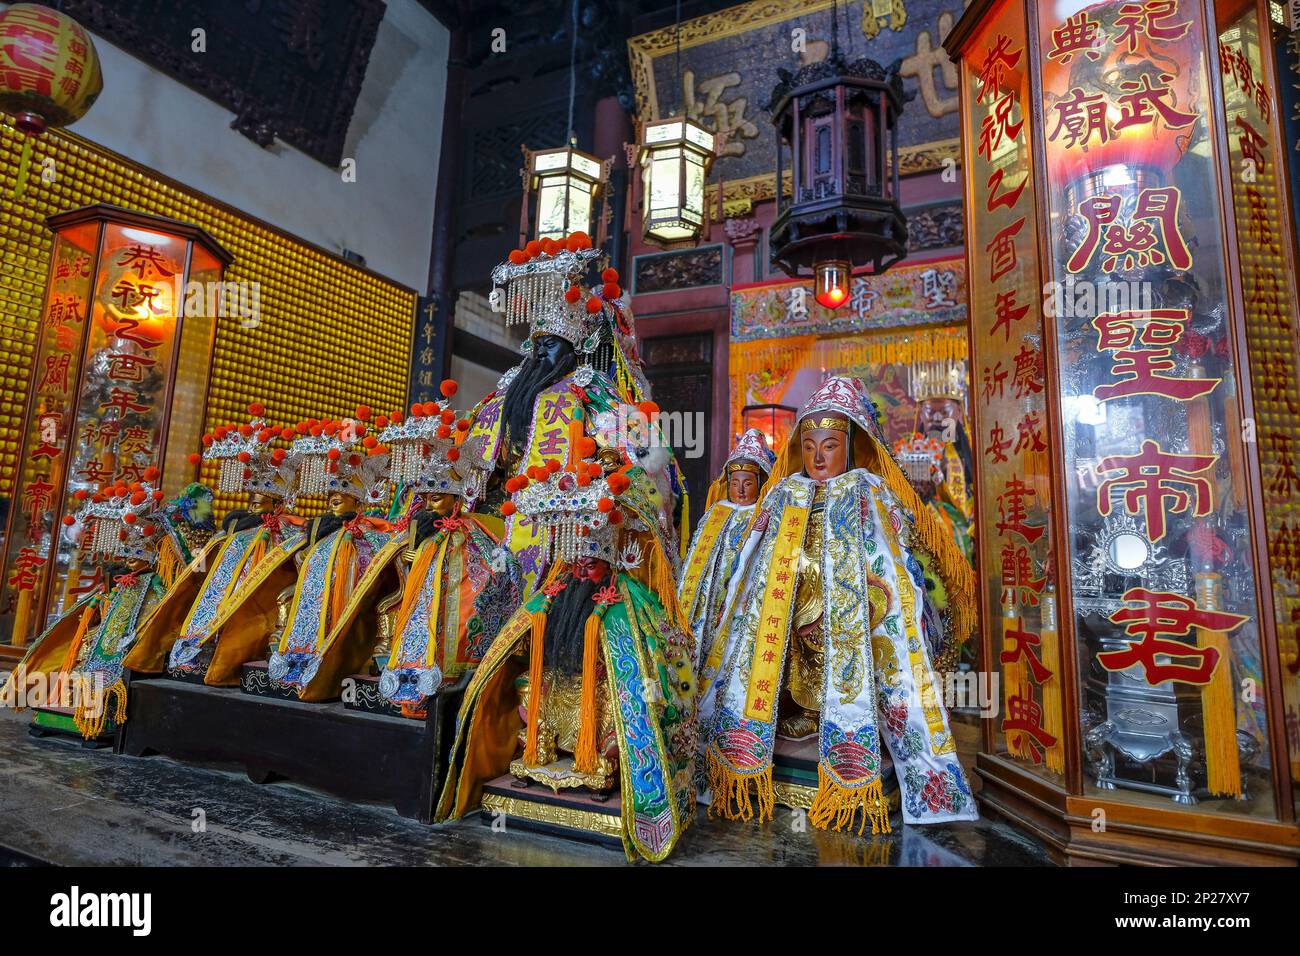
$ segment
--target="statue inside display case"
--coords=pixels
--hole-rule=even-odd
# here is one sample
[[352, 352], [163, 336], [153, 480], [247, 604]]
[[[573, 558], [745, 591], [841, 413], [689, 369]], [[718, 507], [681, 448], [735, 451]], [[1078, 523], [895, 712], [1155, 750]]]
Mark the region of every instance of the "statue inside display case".
[[[259, 636], [242, 633], [223, 635], [221, 624], [241, 605], [245, 583], [267, 572], [264, 562], [284, 563], [303, 541], [303, 521], [291, 514], [295, 481], [294, 464], [284, 448], [271, 448], [276, 439], [292, 437], [291, 429], [277, 430], [264, 421], [264, 408], [255, 402], [248, 407], [248, 423], [220, 427], [203, 437], [204, 452], [190, 456], [194, 464], [210, 460], [220, 463], [217, 490], [226, 495], [248, 494], [248, 507], [230, 510], [222, 519], [221, 530], [182, 575], [142, 632], [126, 663], [131, 670], [144, 673], [166, 672], [179, 679], [205, 680], [211, 672], [212, 683], [233, 683], [247, 647], [258, 647]], [[223, 640], [229, 641], [213, 669], [213, 661]]]
[[395, 424], [381, 417], [379, 440], [390, 448], [390, 478], [412, 496], [406, 515], [395, 527], [396, 537], [375, 557], [350, 600], [331, 640], [353, 646], [371, 644], [379, 696], [409, 717], [424, 717], [429, 700], [442, 688], [459, 684], [475, 667], [509, 615], [520, 603], [521, 577], [517, 562], [499, 543], [504, 528], [498, 517], [473, 513], [493, 466], [483, 455], [486, 439], [482, 435], [466, 440], [470, 421], [456, 416], [447, 400], [456, 393], [455, 382], [442, 383], [444, 399]]
[[697, 651], [697, 670], [710, 655], [727, 589], [741, 551], [761, 488], [771, 471], [776, 458], [760, 429], [749, 429], [740, 438], [724, 465], [723, 473], [710, 487], [705, 513], [697, 529], [684, 563], [679, 583], [678, 600], [695, 636]]
[[17, 688], [26, 688], [32, 675], [45, 674], [50, 679], [44, 703], [47, 708], [68, 704], [76, 730], [87, 740], [97, 739], [109, 725], [126, 721], [127, 690], [123, 677], [125, 658], [183, 569], [213, 533], [211, 489], [192, 483], [179, 498], [163, 503], [163, 492], [152, 485], [159, 478], [156, 468], [144, 470], [145, 482], [109, 486], [89, 497], [81, 490], [75, 497], [85, 503], [78, 516], [65, 518], [65, 525], [82, 528], [81, 550], [102, 569], [102, 580], [112, 582], [95, 589], [56, 621], [34, 643], [16, 669], [0, 698], [6, 702]]
[[[902, 789], [903, 818], [909, 824], [976, 819], [976, 805], [956, 754], [934, 662], [936, 646], [965, 639], [974, 623], [974, 574], [958, 547], [923, 504], [888, 452], [861, 382], [832, 376], [806, 402], [774, 468], [728, 588], [722, 628], [702, 672], [717, 677], [701, 684], [701, 742], [714, 811], [731, 819], [751, 819], [756, 794], [759, 819], [770, 819], [775, 801], [772, 774], [775, 739], [817, 737], [818, 783], [808, 820], [819, 829], [846, 829], [860, 813], [859, 833], [870, 819], [873, 834], [890, 830], [882, 778], [882, 740], [889, 751]], [[951, 598], [942, 617], [927, 598], [922, 561], [932, 564]]]

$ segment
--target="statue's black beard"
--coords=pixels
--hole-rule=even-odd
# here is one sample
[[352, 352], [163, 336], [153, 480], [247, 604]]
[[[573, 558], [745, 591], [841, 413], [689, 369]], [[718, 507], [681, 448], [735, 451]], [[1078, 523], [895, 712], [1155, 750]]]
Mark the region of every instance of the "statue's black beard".
[[593, 600], [595, 593], [606, 581], [594, 582], [584, 578], [570, 580], [564, 590], [557, 595], [547, 615], [544, 643], [546, 665], [567, 676], [574, 676], [581, 673], [583, 662], [585, 624], [588, 617], [597, 607]]
[[505, 435], [512, 458], [516, 458], [523, 450], [532, 420], [536, 400], [539, 394], [575, 369], [577, 364], [577, 357], [572, 349], [566, 349], [553, 359], [549, 355], [533, 354], [523, 364], [508, 388], [504, 399], [502, 412], [505, 428]]

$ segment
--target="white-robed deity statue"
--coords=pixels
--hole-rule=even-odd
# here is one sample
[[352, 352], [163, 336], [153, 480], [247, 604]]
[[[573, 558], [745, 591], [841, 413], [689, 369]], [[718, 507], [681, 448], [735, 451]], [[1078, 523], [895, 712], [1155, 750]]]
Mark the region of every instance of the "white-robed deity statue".
[[[727, 590], [722, 625], [700, 673], [701, 742], [712, 801], [710, 812], [741, 819], [757, 816], [770, 819], [774, 802], [772, 771], [776, 737], [817, 737], [818, 783], [808, 822], [822, 829], [872, 828], [873, 834], [890, 830], [882, 778], [883, 749], [888, 748], [901, 789], [904, 823], [932, 823], [975, 819], [978, 811], [958, 758], [933, 661], [936, 649], [963, 638], [973, 624], [974, 575], [957, 546], [921, 502], [887, 450], [861, 382], [833, 376], [806, 402], [765, 488]], [[951, 600], [943, 618], [928, 601], [924, 580], [927, 566], [942, 579]]]

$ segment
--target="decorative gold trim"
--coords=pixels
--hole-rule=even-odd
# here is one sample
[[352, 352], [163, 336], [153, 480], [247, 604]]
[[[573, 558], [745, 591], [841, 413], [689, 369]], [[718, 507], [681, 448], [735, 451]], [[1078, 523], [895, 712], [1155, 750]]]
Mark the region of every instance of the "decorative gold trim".
[[509, 817], [587, 832], [622, 840], [622, 821], [619, 815], [604, 814], [572, 807], [529, 801], [498, 794], [485, 793], [482, 798], [482, 810], [491, 813], [504, 813]]
[[849, 421], [844, 418], [823, 416], [819, 418], [809, 417], [802, 420], [799, 429], [800, 433], [821, 429], [826, 429], [849, 432]]
[[[802, 785], [780, 780], [773, 780], [774, 803], [793, 809], [810, 810], [817, 791], [815, 786]], [[893, 787], [884, 794], [890, 812], [896, 812], [901, 806], [901, 793], [898, 787]]]
[[800, 785], [783, 781], [773, 780], [774, 803], [793, 809], [798, 809], [806, 811], [810, 809], [816, 794], [816, 787]]

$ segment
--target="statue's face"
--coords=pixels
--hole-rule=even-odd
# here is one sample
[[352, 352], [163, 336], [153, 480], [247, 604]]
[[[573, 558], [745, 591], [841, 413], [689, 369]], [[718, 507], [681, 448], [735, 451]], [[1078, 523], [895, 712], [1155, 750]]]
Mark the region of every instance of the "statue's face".
[[610, 565], [606, 561], [588, 557], [582, 557], [577, 560], [574, 567], [576, 576], [584, 577], [594, 582], [598, 582], [604, 579], [609, 573]]
[[129, 572], [134, 573], [140, 573], [150, 568], [150, 562], [143, 559], [135, 559], [127, 560], [127, 567]]
[[331, 514], [341, 517], [347, 514], [357, 512], [359, 504], [359, 498], [344, 492], [335, 491], [330, 494], [328, 501], [328, 508]]
[[573, 351], [573, 345], [566, 340], [556, 335], [541, 335], [534, 338], [534, 353], [543, 364], [553, 365], [557, 364], [562, 356]]
[[[802, 432], [801, 442], [803, 465], [806, 476], [816, 481], [825, 481], [843, 474], [847, 469], [849, 451], [848, 432], [833, 428], [820, 428]], [[821, 416], [826, 417], [840, 418], [840, 416]]]
[[959, 401], [949, 398], [933, 398], [922, 401], [919, 411], [919, 423], [923, 433], [939, 438], [944, 438], [950, 421], [959, 426], [964, 422], [964, 409]]
[[259, 493], [254, 493], [251, 498], [249, 508], [250, 512], [257, 514], [265, 514], [274, 510], [275, 504], [275, 499], [267, 495]]
[[735, 504], [744, 506], [753, 504], [757, 501], [759, 490], [759, 479], [757, 473], [749, 470], [740, 470], [731, 472], [728, 481], [728, 498]]
[[429, 496], [426, 502], [426, 508], [442, 517], [448, 517], [454, 512], [458, 499], [456, 495], [450, 494], [438, 494]]

